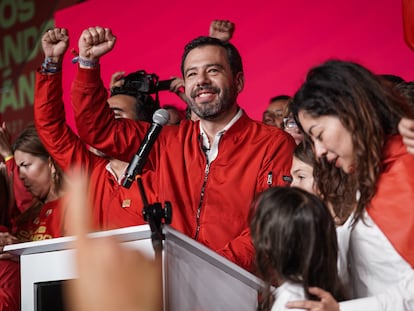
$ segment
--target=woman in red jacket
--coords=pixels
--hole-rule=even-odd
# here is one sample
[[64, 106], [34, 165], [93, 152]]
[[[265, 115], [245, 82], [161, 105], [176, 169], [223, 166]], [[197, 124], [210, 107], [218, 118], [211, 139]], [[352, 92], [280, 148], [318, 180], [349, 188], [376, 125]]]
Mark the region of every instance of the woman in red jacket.
[[[33, 125], [29, 125], [17, 138], [12, 148], [14, 156], [9, 156], [7, 163], [15, 167], [14, 172], [26, 188], [33, 198], [33, 204], [21, 212], [12, 197], [1, 201], [6, 206], [2, 206], [2, 222], [0, 228], [0, 248], [6, 245], [19, 242], [40, 240], [58, 237], [63, 235], [62, 217], [63, 175], [43, 146]], [[0, 253], [0, 310], [20, 310], [20, 274], [19, 263], [7, 253]], [[6, 194], [11, 193], [11, 183], [8, 175], [4, 171], [2, 187], [4, 186], [1, 193]]]
[[64, 193], [63, 188], [63, 174], [61, 170], [55, 163], [46, 150], [41, 142], [34, 125], [30, 125], [24, 129], [22, 133], [18, 136], [13, 145], [15, 163], [18, 167], [19, 177], [23, 182], [25, 186], [37, 201], [34, 205], [14, 219], [14, 232], [19, 239], [29, 241], [48, 239], [58, 237], [63, 235], [61, 199]]

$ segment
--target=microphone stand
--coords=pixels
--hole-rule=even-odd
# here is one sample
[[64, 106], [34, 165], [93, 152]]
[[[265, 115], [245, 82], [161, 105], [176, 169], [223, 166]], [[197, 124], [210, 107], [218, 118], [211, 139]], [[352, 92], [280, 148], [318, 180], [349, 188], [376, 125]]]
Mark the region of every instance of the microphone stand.
[[151, 237], [153, 249], [154, 249], [156, 258], [162, 258], [163, 243], [162, 241], [166, 238], [162, 231], [163, 219], [165, 224], [170, 224], [172, 216], [172, 210], [171, 203], [167, 201], [164, 208], [163, 208], [161, 203], [157, 202], [153, 204], [149, 204], [148, 201], [143, 184], [141, 172], [135, 176], [142, 199], [143, 203], [143, 214], [144, 220], [148, 222], [151, 230]]

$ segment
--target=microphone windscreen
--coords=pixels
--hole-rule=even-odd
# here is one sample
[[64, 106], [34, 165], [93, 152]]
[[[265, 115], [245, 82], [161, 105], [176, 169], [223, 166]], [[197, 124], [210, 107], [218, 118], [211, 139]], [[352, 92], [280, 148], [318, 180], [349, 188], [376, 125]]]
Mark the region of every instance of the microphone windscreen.
[[158, 124], [162, 126], [163, 126], [168, 123], [169, 119], [169, 112], [165, 109], [158, 109], [153, 115], [153, 122]]

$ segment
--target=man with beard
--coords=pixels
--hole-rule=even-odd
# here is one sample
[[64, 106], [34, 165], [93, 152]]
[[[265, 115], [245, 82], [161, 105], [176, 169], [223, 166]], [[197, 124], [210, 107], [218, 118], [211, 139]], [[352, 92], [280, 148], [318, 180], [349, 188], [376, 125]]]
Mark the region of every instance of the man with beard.
[[[231, 43], [208, 37], [198, 37], [186, 45], [182, 59], [181, 67], [188, 107], [201, 119], [195, 122], [183, 119], [179, 126], [164, 127], [149, 155], [145, 168], [153, 172], [144, 178], [151, 178], [152, 191], [159, 202], [171, 201], [173, 210], [172, 227], [191, 237], [244, 268], [251, 271], [254, 258], [254, 251], [249, 232], [249, 216], [254, 198], [266, 188], [277, 185], [286, 185], [290, 179], [289, 172], [295, 143], [291, 137], [280, 129], [266, 126], [250, 119], [237, 103], [237, 98], [244, 86], [244, 76], [242, 62], [239, 52]], [[84, 141], [107, 154], [129, 162], [140, 146], [150, 125], [123, 119], [115, 120], [106, 103], [106, 91], [100, 76], [99, 59], [113, 48], [116, 39], [109, 28], [92, 27], [83, 31], [79, 40], [79, 69], [72, 88], [72, 95], [75, 117], [79, 134]]]

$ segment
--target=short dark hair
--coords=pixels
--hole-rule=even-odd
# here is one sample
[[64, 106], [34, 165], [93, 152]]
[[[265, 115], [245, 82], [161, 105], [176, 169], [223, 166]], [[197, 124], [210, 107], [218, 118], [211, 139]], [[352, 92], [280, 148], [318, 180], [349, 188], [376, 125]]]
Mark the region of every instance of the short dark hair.
[[184, 63], [186, 58], [190, 51], [196, 48], [209, 45], [214, 46], [218, 46], [224, 48], [226, 51], [229, 64], [232, 71], [233, 75], [235, 75], [240, 72], [243, 72], [243, 68], [242, 61], [240, 54], [234, 45], [229, 42], [224, 42], [216, 38], [205, 36], [201, 36], [196, 38], [191, 41], [185, 46], [184, 51], [182, 58], [181, 65], [181, 72], [184, 77]]
[[290, 100], [291, 98], [291, 96], [283, 94], [281, 95], [275, 96], [271, 98], [270, 97], [270, 102], [272, 102], [282, 100]]
[[406, 81], [401, 77], [393, 74], [380, 74], [379, 77], [395, 85], [401, 83]]
[[152, 117], [155, 111], [160, 108], [159, 102], [153, 98], [150, 94], [143, 92], [137, 90], [136, 88], [126, 87], [126, 85], [130, 85], [129, 81], [133, 81], [137, 80], [137, 76], [143, 71], [138, 71], [129, 74], [121, 79], [125, 80], [123, 85], [111, 88], [110, 95], [111, 97], [117, 95], [127, 95], [132, 97], [136, 99], [135, 109], [137, 120], [143, 121], [152, 122]]
[[395, 85], [394, 89], [407, 101], [411, 108], [412, 111], [414, 108], [414, 83], [413, 81], [409, 81], [407, 82], [402, 82]]

